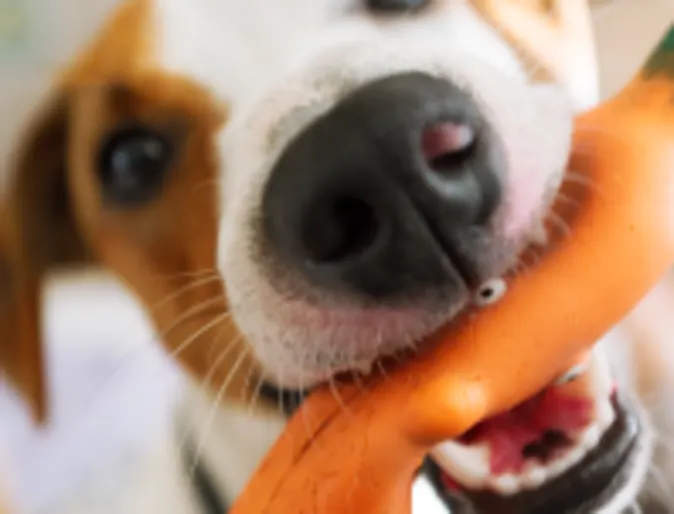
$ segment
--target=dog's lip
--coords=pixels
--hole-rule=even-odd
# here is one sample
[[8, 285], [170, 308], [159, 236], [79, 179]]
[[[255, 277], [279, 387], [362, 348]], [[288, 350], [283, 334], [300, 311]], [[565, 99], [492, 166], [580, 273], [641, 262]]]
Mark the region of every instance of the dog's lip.
[[629, 473], [641, 431], [638, 418], [624, 401], [617, 394], [611, 399], [617, 417], [610, 428], [605, 432], [600, 441], [583, 459], [560, 476], [531, 491], [524, 491], [509, 497], [486, 491], [450, 490], [446, 474], [431, 458], [427, 459], [424, 471], [429, 477], [439, 495], [447, 501], [453, 512], [461, 513], [508, 514], [564, 514], [570, 512], [587, 513], [595, 511], [618, 490], [629, 477]]

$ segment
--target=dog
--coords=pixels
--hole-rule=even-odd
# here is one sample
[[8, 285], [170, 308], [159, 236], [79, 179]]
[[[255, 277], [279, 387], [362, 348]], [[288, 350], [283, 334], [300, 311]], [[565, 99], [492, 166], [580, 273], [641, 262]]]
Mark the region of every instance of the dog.
[[[533, 244], [545, 244], [545, 223], [567, 166], [574, 115], [597, 101], [592, 77], [562, 76], [531, 47], [527, 49], [478, 2], [463, 0], [126, 0], [64, 73], [14, 152], [3, 204], [0, 325], [7, 336], [0, 347], [0, 360], [8, 377], [31, 403], [38, 420], [47, 415], [41, 356], [40, 297], [44, 277], [57, 267], [100, 266], [112, 271], [142, 300], [166, 349], [194, 377], [175, 428], [158, 447], [126, 512], [176, 514], [223, 512], [232, 504], [306, 392], [342, 373], [371, 373], [381, 359], [418, 346], [520, 262], [521, 251]], [[414, 486], [414, 512], [582, 513], [669, 512], [668, 488], [658, 481], [670, 460], [654, 436], [666, 430], [666, 411], [659, 402], [667, 380], [666, 330], [635, 321], [614, 329], [590, 356], [549, 387], [586, 378], [582, 396], [592, 415], [573, 429], [548, 430], [531, 440], [512, 443], [515, 428], [484, 421], [501, 439], [453, 442], [429, 458]], [[645, 302], [635, 319], [649, 319], [670, 291], [664, 286]], [[521, 465], [496, 472], [489, 461], [496, 451], [513, 452]], [[562, 15], [584, 9], [582, 0], [558, 0], [554, 6]], [[623, 354], [614, 339], [636, 353]]]

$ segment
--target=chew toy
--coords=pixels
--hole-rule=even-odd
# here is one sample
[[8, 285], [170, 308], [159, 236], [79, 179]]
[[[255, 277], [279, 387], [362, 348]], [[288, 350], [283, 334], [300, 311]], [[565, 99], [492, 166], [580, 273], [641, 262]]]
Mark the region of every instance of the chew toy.
[[510, 409], [543, 389], [586, 351], [657, 283], [674, 260], [674, 27], [640, 73], [618, 96], [577, 119], [570, 170], [583, 178], [584, 186], [568, 180], [561, 193], [574, 202], [560, 202], [557, 210], [570, 227], [570, 234], [560, 234], [547, 246], [543, 259], [530, 271], [508, 278], [508, 291], [501, 302], [469, 312], [427, 342], [425, 351], [362, 383], [342, 383], [335, 389], [320, 389], [304, 402], [231, 511], [235, 514], [410, 514], [412, 481], [426, 454], [440, 442], [458, 437], [482, 420]]

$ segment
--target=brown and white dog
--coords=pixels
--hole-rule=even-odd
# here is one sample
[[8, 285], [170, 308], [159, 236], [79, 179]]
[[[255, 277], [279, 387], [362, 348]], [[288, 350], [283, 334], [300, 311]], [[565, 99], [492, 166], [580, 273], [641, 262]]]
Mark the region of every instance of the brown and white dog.
[[[40, 294], [44, 276], [59, 266], [99, 264], [119, 275], [144, 303], [166, 347], [207, 389], [197, 384], [185, 400], [180, 434], [158, 452], [136, 501], [125, 513], [200, 514], [234, 499], [286, 421], [277, 404], [344, 371], [368, 372], [378, 358], [415, 346], [469, 303], [481, 288], [517, 265], [523, 247], [546, 242], [543, 224], [565, 171], [574, 114], [598, 101], [586, 0], [551, 1], [559, 26], [541, 18], [542, 1], [469, 2], [462, 0], [131, 0], [122, 5], [88, 48], [65, 73], [15, 153], [3, 208], [2, 305], [0, 358], [9, 377], [31, 399], [39, 417], [46, 414], [40, 358]], [[445, 475], [460, 485], [463, 497], [483, 511], [503, 513], [669, 512], [666, 486], [655, 496], [642, 494], [651, 462], [653, 426], [644, 408], [663, 414], [661, 405], [646, 401], [665, 387], [663, 329], [648, 324], [617, 328], [615, 337], [657, 344], [625, 359], [607, 339], [583, 368], [570, 370], [559, 382], [589, 376], [584, 394], [592, 414], [572, 430], [549, 430], [519, 447], [506, 427], [498, 432], [524, 463], [517, 472], [496, 473], [488, 457], [507, 443], [455, 444], [438, 452], [415, 486], [415, 512], [429, 514], [449, 512]], [[191, 471], [177, 455], [184, 433], [198, 441], [200, 495], [191, 488]], [[522, 45], [516, 27], [535, 21], [565, 39]], [[613, 400], [609, 359], [623, 379], [620, 400]], [[499, 6], [515, 3], [511, 18], [494, 15]], [[668, 300], [656, 296], [645, 311]], [[555, 309], [553, 292], [545, 308]]]

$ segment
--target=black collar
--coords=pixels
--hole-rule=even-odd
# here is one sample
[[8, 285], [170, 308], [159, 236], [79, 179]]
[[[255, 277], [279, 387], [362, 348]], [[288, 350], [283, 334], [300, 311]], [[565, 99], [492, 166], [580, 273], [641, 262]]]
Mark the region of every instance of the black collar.
[[[183, 460], [187, 470], [192, 470], [191, 478], [195, 493], [201, 506], [201, 513], [206, 514], [226, 514], [229, 509], [229, 504], [217, 488], [202, 456], [197, 453], [191, 439], [187, 438], [186, 442], [182, 447]], [[270, 402], [278, 405], [287, 417], [291, 416], [299, 407], [308, 394], [292, 390], [282, 390], [264, 382], [260, 389], [260, 396]], [[432, 461], [427, 458], [420, 472], [428, 477], [438, 491], [442, 491], [439, 467]], [[454, 497], [447, 495], [442, 495], [444, 501], [452, 513], [463, 514], [470, 514], [472, 511]]]
[[202, 456], [196, 450], [191, 438], [187, 438], [181, 449], [183, 464], [188, 472], [191, 482], [193, 486], [195, 495], [201, 507], [200, 511], [204, 514], [226, 514], [229, 509], [228, 503], [216, 486]]
[[260, 397], [271, 403], [278, 405], [280, 410], [289, 418], [299, 407], [310, 392], [311, 391], [302, 391], [286, 389], [280, 389], [273, 385], [263, 381], [259, 391]]
[[[197, 453], [192, 441], [188, 436], [186, 444], [182, 445], [183, 462], [187, 470], [192, 471], [190, 475], [196, 497], [201, 505], [201, 513], [206, 514], [226, 514], [230, 506], [216, 486], [202, 456]], [[279, 389], [269, 383], [263, 383], [259, 392], [260, 396], [271, 403], [278, 405], [285, 415], [289, 418], [301, 404], [307, 394], [299, 391]]]

